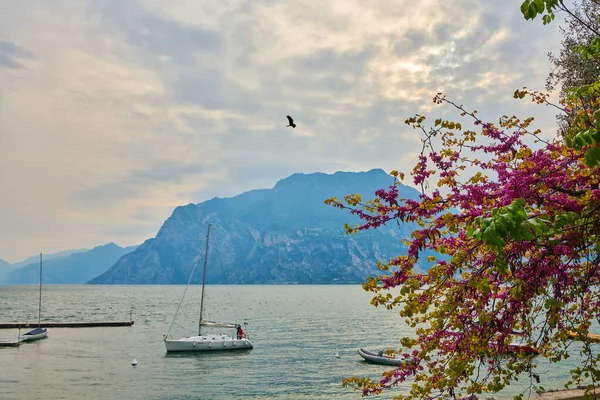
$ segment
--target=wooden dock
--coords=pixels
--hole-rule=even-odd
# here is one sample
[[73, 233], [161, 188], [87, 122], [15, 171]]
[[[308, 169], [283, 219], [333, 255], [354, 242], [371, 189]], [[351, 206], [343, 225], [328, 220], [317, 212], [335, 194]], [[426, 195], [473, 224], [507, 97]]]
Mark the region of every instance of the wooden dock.
[[[135, 323], [132, 321], [110, 321], [88, 322], [62, 322], [46, 321], [41, 323], [41, 327], [52, 328], [77, 328], [100, 327], [114, 327], [131, 326]], [[38, 326], [37, 322], [10, 322], [6, 323], [0, 323], [0, 329], [32, 328]]]
[[0, 347], [17, 347], [19, 346], [21, 342], [18, 340], [14, 340], [12, 341], [0, 341]]

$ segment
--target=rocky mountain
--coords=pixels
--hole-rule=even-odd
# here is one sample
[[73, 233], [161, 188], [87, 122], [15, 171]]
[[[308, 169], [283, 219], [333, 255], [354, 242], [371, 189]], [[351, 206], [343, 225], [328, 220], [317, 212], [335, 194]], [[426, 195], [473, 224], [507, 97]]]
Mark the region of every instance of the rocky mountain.
[[[136, 246], [122, 248], [111, 241], [111, 243], [85, 251], [75, 251], [56, 253], [62, 255], [51, 257], [43, 256], [43, 284], [71, 284], [84, 283], [104, 272], [122, 256], [134, 250]], [[13, 268], [4, 281], [5, 284], [37, 284], [39, 281], [39, 256], [37, 257], [32, 257], [32, 262], [18, 268]]]
[[[340, 198], [351, 193], [360, 193], [365, 199], [373, 198], [375, 190], [393, 185], [393, 178], [381, 169], [364, 172], [338, 172], [334, 174], [295, 174], [278, 182], [274, 188], [246, 192], [232, 198], [214, 198], [203, 203], [177, 207], [163, 225], [155, 238], [147, 240], [134, 251], [122, 257], [107, 271], [89, 282], [96, 284], [186, 284], [195, 261], [199, 265], [191, 282], [200, 283], [207, 224], [212, 223], [208, 264], [207, 283], [324, 283], [361, 282], [369, 275], [377, 274], [376, 263], [406, 252], [400, 239], [409, 235], [414, 227], [406, 226], [400, 229], [395, 224], [373, 231], [361, 232], [355, 235], [344, 235], [344, 223], [358, 223], [359, 219], [349, 213], [324, 204], [324, 200], [333, 196]], [[402, 197], [415, 198], [419, 193], [414, 189], [403, 186], [399, 189]]]

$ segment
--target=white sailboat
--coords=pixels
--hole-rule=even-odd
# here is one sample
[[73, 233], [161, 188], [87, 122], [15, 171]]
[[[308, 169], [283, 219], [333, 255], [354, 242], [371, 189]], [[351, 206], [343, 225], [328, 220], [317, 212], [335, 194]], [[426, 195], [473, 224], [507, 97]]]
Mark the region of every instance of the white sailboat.
[[[206, 271], [208, 256], [208, 250], [210, 231], [211, 225], [209, 223], [206, 238], [204, 265], [201, 296], [201, 300], [198, 335], [177, 339], [169, 338], [169, 333], [174, 323], [177, 311], [168, 332], [164, 337], [164, 340], [167, 352], [182, 352], [187, 351], [196, 352], [213, 351], [236, 350], [248, 350], [253, 348], [253, 345], [247, 337], [240, 324], [224, 323], [203, 320], [203, 315], [206, 275]], [[211, 334], [202, 332], [203, 327], [221, 328], [236, 329], [236, 336], [231, 336], [225, 333]], [[190, 275], [186, 289], [190, 283], [195, 269], [195, 265]], [[181, 301], [179, 306], [181, 308]]]
[[38, 316], [38, 327], [26, 333], [21, 337], [21, 341], [32, 341], [42, 339], [47, 337], [48, 332], [48, 328], [41, 328], [41, 314], [42, 292], [42, 255], [40, 252], [40, 261], [39, 284], [39, 293]]

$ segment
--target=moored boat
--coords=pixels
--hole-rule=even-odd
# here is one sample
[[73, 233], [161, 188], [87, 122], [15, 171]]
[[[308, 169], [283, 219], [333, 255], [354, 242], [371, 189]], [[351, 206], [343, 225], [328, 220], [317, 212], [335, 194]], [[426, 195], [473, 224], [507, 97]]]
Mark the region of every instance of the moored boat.
[[203, 334], [205, 335], [194, 336], [178, 339], [165, 340], [165, 343], [167, 352], [192, 351], [212, 351], [235, 350], [248, 350], [253, 348], [252, 344], [247, 338], [237, 339], [225, 334]]
[[48, 334], [48, 328], [41, 328], [41, 316], [42, 294], [42, 255], [40, 252], [40, 259], [39, 282], [39, 291], [38, 314], [38, 327], [22, 335], [20, 341], [33, 341], [41, 339], [46, 338]]
[[[236, 350], [248, 350], [253, 348], [253, 344], [250, 341], [247, 334], [242, 328], [240, 324], [224, 323], [209, 321], [203, 319], [205, 292], [206, 272], [208, 256], [210, 229], [211, 225], [208, 224], [206, 239], [204, 264], [201, 297], [200, 314], [198, 335], [175, 339], [169, 337], [170, 330], [174, 323], [177, 312], [176, 312], [168, 332], [163, 338], [167, 352], [194, 352], [213, 351]], [[218, 328], [235, 329], [235, 337], [224, 333], [214, 334], [203, 333], [203, 327]], [[189, 287], [195, 268], [195, 265], [190, 275], [188, 282]], [[245, 327], [248, 324], [244, 323]]]
[[38, 327], [26, 333], [21, 336], [21, 341], [30, 341], [42, 339], [46, 337], [48, 333], [48, 329], [46, 328], [42, 328]]
[[358, 353], [364, 360], [371, 363], [383, 365], [398, 366], [404, 366], [411, 365], [412, 362], [397, 358], [393, 355], [385, 355], [381, 350], [378, 354], [361, 348], [358, 348]]
[[541, 351], [531, 346], [523, 344], [516, 343], [512, 343], [508, 345], [508, 351], [514, 353], [539, 354], [541, 354]]

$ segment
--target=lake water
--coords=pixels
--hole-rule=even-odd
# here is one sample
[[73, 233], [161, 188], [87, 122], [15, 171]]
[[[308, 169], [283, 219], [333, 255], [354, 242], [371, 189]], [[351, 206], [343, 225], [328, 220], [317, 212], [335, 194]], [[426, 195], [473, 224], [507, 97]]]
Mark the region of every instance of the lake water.
[[[51, 328], [48, 339], [22, 345], [18, 348], [0, 348], [0, 400], [23, 399], [166, 399], [361, 399], [360, 393], [341, 386], [342, 378], [350, 376], [379, 377], [386, 367], [367, 364], [356, 353], [358, 346], [373, 349], [398, 348], [400, 336], [410, 333], [396, 312], [374, 307], [368, 304], [372, 296], [357, 285], [308, 286], [282, 285], [246, 285], [242, 286], [208, 285], [205, 306], [205, 319], [226, 322], [248, 322], [248, 332], [255, 348], [249, 351], [206, 354], [167, 354], [162, 339], [167, 332], [186, 286], [103, 286], [89, 285], [44, 286], [42, 320], [70, 321], [128, 320], [131, 312], [135, 324], [131, 327], [83, 328]], [[0, 322], [19, 321], [37, 321], [38, 286], [0, 286]], [[196, 333], [200, 298], [200, 286], [190, 286], [170, 335], [176, 338]], [[546, 388], [557, 389], [566, 376], [569, 366], [542, 368], [542, 379]], [[18, 330], [0, 330], [0, 340], [16, 339]], [[510, 396], [523, 389], [516, 384], [497, 398]], [[375, 399], [387, 399], [405, 389], [401, 387]], [[576, 355], [568, 360], [572, 368], [580, 362]], [[131, 367], [132, 359], [137, 359], [139, 365]]]

